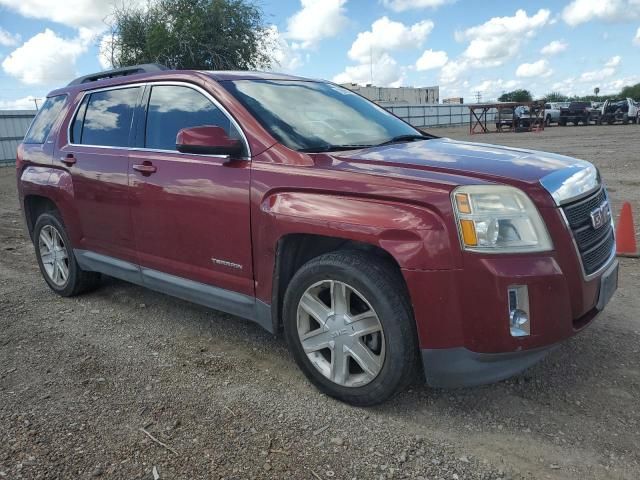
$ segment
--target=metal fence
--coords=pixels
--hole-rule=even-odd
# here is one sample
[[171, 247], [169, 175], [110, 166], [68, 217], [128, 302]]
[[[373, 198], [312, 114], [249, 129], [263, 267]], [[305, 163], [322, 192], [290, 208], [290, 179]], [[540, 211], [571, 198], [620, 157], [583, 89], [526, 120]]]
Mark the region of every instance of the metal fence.
[[[383, 107], [416, 127], [436, 127], [469, 125], [469, 109], [466, 105], [446, 104], [437, 104], [413, 106], [400, 104], [402, 105], [387, 105]], [[16, 148], [24, 136], [37, 111], [25, 110], [16, 110], [14, 111], [0, 111], [0, 165], [6, 165], [15, 163]], [[487, 121], [492, 122], [495, 118], [495, 111], [487, 113]]]
[[[434, 104], [432, 105], [413, 106], [401, 105], [384, 105], [384, 108], [416, 127], [460, 126], [469, 124], [469, 107], [465, 105], [455, 104]], [[487, 121], [491, 122], [495, 121], [496, 111], [494, 110], [487, 113]]]
[[7, 165], [15, 163], [17, 146], [22, 140], [32, 120], [37, 111], [25, 110], [10, 110], [8, 111], [0, 111], [0, 165]]

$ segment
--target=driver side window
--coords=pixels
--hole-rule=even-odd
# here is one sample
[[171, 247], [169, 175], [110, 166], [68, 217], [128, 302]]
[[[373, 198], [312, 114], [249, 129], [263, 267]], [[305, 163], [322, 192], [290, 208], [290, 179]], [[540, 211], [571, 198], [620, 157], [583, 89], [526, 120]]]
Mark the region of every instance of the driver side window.
[[176, 150], [176, 138], [178, 131], [184, 128], [208, 125], [222, 127], [230, 138], [241, 139], [241, 135], [227, 116], [203, 94], [187, 86], [169, 85], [152, 86], [148, 104], [144, 146], [151, 149], [170, 150]]

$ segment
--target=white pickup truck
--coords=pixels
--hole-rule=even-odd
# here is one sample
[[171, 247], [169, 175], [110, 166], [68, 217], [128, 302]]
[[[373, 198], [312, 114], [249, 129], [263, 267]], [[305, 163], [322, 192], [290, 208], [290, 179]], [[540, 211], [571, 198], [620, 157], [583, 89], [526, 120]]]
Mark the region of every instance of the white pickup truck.
[[545, 125], [548, 126], [552, 123], [559, 123], [560, 115], [560, 109], [563, 107], [567, 108], [570, 102], [549, 102], [545, 104]]
[[630, 122], [635, 123], [640, 123], [640, 109], [637, 103], [631, 98], [627, 98], [625, 99], [620, 99], [606, 100], [602, 106], [601, 113], [600, 123], [612, 124], [619, 121], [625, 124]]

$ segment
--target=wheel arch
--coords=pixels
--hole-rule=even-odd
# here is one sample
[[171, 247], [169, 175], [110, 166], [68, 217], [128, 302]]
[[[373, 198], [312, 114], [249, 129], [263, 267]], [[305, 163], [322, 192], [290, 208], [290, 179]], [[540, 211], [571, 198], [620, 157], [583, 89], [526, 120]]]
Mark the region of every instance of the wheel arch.
[[24, 196], [23, 204], [24, 212], [28, 231], [31, 239], [33, 239], [33, 234], [36, 221], [41, 214], [50, 211], [59, 211], [59, 209], [54, 201], [50, 198], [42, 195], [34, 194], [28, 194]]
[[293, 233], [279, 237], [275, 250], [275, 259], [272, 283], [271, 304], [272, 319], [275, 333], [282, 328], [282, 308], [284, 296], [290, 281], [301, 266], [311, 260], [329, 252], [346, 250], [366, 252], [375, 257], [380, 261], [388, 265], [397, 272], [399, 284], [409, 299], [409, 291], [403, 276], [400, 265], [394, 257], [386, 250], [378, 245], [344, 238], [313, 234]]

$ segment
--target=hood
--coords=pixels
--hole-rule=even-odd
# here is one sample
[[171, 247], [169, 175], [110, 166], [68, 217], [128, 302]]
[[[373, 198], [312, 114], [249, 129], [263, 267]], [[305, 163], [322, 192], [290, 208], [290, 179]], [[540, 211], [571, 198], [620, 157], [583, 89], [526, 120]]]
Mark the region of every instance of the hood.
[[588, 162], [557, 154], [478, 143], [457, 141], [445, 138], [437, 138], [429, 140], [394, 144], [354, 151], [337, 152], [331, 155], [341, 160], [372, 162], [381, 166], [415, 168], [509, 183], [541, 183], [559, 204], [593, 189], [599, 185], [599, 177], [595, 168]]

